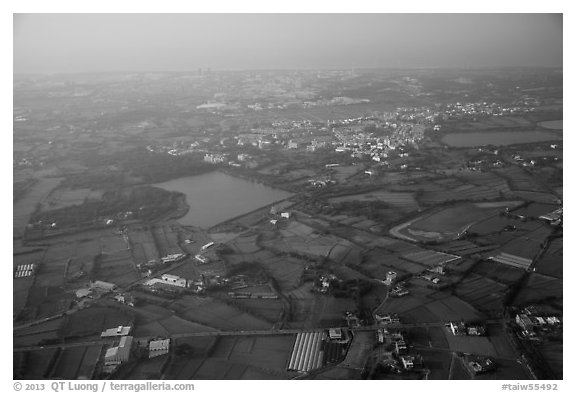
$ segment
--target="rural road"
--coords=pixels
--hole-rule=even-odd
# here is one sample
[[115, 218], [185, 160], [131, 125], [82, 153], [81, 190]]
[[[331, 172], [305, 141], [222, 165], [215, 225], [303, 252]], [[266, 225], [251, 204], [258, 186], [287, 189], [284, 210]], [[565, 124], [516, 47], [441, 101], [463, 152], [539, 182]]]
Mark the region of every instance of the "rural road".
[[[274, 335], [283, 335], [296, 334], [302, 332], [315, 332], [328, 330], [330, 328], [313, 328], [309, 329], [289, 329], [267, 330], [252, 330], [230, 331], [212, 331], [174, 334], [162, 336], [163, 337], [173, 339], [195, 337], [228, 336], [251, 336]], [[354, 332], [373, 331], [384, 328], [392, 328], [399, 329], [421, 327], [445, 327], [445, 322], [432, 322], [428, 323], [395, 324], [379, 325], [375, 325], [353, 328], [349, 329]], [[103, 340], [92, 340], [90, 341], [38, 346], [15, 347], [12, 351], [16, 352], [38, 350], [50, 348], [65, 348], [101, 344]], [[146, 341], [159, 337], [157, 336], [134, 336], [135, 341]], [[499, 319], [485, 321], [485, 323], [499, 323], [503, 321]]]

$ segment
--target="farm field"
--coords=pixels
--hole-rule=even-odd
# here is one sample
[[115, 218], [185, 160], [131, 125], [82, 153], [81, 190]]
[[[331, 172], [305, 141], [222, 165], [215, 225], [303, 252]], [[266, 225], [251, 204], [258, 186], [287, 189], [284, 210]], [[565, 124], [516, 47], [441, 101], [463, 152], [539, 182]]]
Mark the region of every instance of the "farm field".
[[133, 326], [134, 316], [122, 311], [113, 308], [105, 307], [99, 307], [95, 306], [74, 313], [67, 316], [62, 329], [62, 335], [65, 337], [81, 337], [94, 335], [98, 335], [106, 329], [121, 326]]
[[418, 209], [419, 205], [416, 201], [413, 193], [399, 192], [395, 192], [380, 190], [379, 190], [366, 193], [342, 196], [330, 198], [328, 201], [331, 203], [337, 203], [351, 201], [378, 201], [386, 203], [393, 207], [407, 212]]
[[32, 326], [21, 329], [15, 330], [13, 336], [13, 346], [21, 346], [36, 345], [44, 340], [57, 339], [61, 338], [61, 330], [64, 320], [63, 318], [59, 318], [52, 320]]
[[17, 237], [22, 235], [26, 226], [30, 219], [31, 215], [36, 207], [36, 205], [46, 199], [53, 189], [57, 187], [61, 180], [60, 178], [46, 178], [44, 179], [39, 179], [37, 183], [32, 186], [22, 197], [13, 203], [13, 235]]
[[474, 274], [470, 274], [462, 281], [458, 285], [456, 289], [456, 293], [458, 297], [470, 304], [479, 310], [486, 311], [495, 310], [493, 311], [501, 310], [503, 306], [502, 300], [509, 287], [506, 285], [484, 277]]
[[103, 345], [94, 345], [86, 348], [82, 362], [78, 368], [76, 376], [77, 379], [81, 379], [83, 378], [87, 379], [91, 379], [95, 370], [96, 363], [97, 363], [103, 350]]
[[273, 256], [273, 257], [260, 260], [260, 264], [265, 267], [268, 272], [273, 276], [282, 292], [292, 290], [298, 287], [304, 268], [306, 261], [289, 256]]
[[433, 266], [442, 265], [452, 262], [458, 261], [461, 258], [458, 256], [452, 255], [440, 252], [429, 250], [424, 250], [413, 253], [403, 254], [402, 258], [421, 264], [431, 267]]
[[527, 233], [523, 233], [515, 239], [502, 246], [499, 250], [503, 253], [505, 253], [528, 259], [533, 260], [540, 251], [546, 240], [546, 239], [552, 232], [551, 228], [544, 224], [542, 224], [539, 228]]
[[[451, 240], [458, 236], [458, 234], [475, 224], [497, 214], [504, 208], [499, 205], [495, 207], [481, 203], [461, 203], [450, 207], [437, 209], [397, 226], [389, 231], [394, 235], [409, 240], [423, 241], [430, 240]], [[508, 206], [513, 207], [519, 203], [511, 200]]]
[[433, 380], [447, 380], [449, 376], [450, 365], [452, 361], [452, 355], [450, 352], [431, 349], [418, 348], [417, 352], [422, 356], [424, 365], [430, 370], [428, 377], [428, 379]]
[[363, 168], [355, 165], [348, 165], [346, 166], [342, 166], [332, 167], [331, 169], [334, 173], [334, 178], [337, 182], [341, 183], [353, 175], [359, 172], [359, 171]]
[[211, 327], [223, 330], [262, 330], [269, 329], [273, 324], [269, 322], [233, 307], [219, 300], [211, 298], [203, 298], [191, 296], [184, 296], [183, 298], [176, 301], [171, 304], [170, 308], [176, 311], [178, 315], [187, 320]]
[[494, 357], [497, 357], [497, 352], [494, 346], [490, 341], [488, 337], [460, 336], [455, 336], [448, 332], [446, 335], [450, 350], [457, 352], [461, 352], [469, 354]]
[[22, 379], [31, 380], [38, 380], [48, 378], [50, 377], [49, 373], [51, 370], [51, 365], [53, 361], [59, 354], [62, 350], [55, 348], [51, 348], [47, 349], [44, 349], [31, 352], [14, 353], [15, 361], [16, 363], [17, 356], [23, 356], [26, 358], [23, 362], [25, 366], [22, 375]]
[[476, 320], [482, 318], [482, 314], [467, 303], [454, 296], [450, 296], [445, 298], [427, 303], [418, 308], [412, 310], [410, 314], [415, 317], [418, 322], [436, 322], [440, 321], [444, 322], [466, 320]]
[[519, 191], [519, 190], [532, 192], [537, 191], [546, 191], [541, 185], [532, 178], [529, 174], [519, 167], [515, 166], [512, 166], [504, 168], [495, 170], [494, 172], [508, 181], [511, 189], [515, 191]]
[[490, 251], [496, 247], [494, 246], [479, 246], [469, 241], [465, 240], [456, 240], [451, 242], [443, 244], [437, 247], [439, 250], [449, 254], [452, 254], [462, 256], [467, 256], [477, 254], [481, 254], [487, 251]]
[[47, 286], [35, 286], [29, 288], [26, 308], [22, 311], [23, 319], [33, 319], [47, 317], [64, 312], [69, 309], [73, 299], [73, 295], [64, 291], [61, 287]]
[[[342, 259], [355, 247], [349, 241], [330, 235], [323, 235], [313, 228], [305, 224], [291, 220], [285, 229], [279, 229], [283, 239], [275, 239], [274, 241], [266, 240], [262, 241], [262, 244], [269, 249], [287, 253], [293, 252], [307, 255], [325, 257], [329, 255], [331, 258]], [[335, 248], [336, 244], [339, 247]]]
[[430, 205], [442, 203], [448, 201], [488, 200], [500, 198], [502, 196], [502, 192], [497, 189], [486, 186], [479, 186], [471, 184], [465, 184], [449, 189], [438, 191], [428, 191], [423, 193], [418, 199], [423, 205]]
[[[470, 380], [472, 377], [470, 372], [465, 365], [464, 361], [465, 360], [459, 357], [454, 359], [454, 361], [452, 364], [451, 375], [450, 379], [455, 380]], [[457, 356], [456, 354], [452, 356]]]
[[150, 231], [157, 247], [159, 253], [163, 256], [171, 254], [183, 253], [179, 244], [178, 240], [179, 234], [175, 226], [167, 225], [160, 226], [156, 226]]
[[502, 194], [507, 195], [510, 193], [510, 189], [506, 180], [497, 175], [490, 172], [467, 171], [463, 171], [456, 174], [458, 178], [466, 182], [479, 186], [483, 186], [497, 191]]
[[165, 318], [159, 318], [158, 320], [143, 324], [138, 324], [135, 329], [135, 334], [142, 336], [165, 336], [173, 334], [177, 334], [197, 332], [214, 331], [213, 328], [186, 320], [176, 316], [172, 316]]
[[531, 273], [514, 300], [514, 304], [520, 305], [539, 301], [543, 299], [553, 298], [555, 304], [562, 304], [563, 290], [563, 280], [537, 273]]
[[495, 281], [508, 285], [510, 285], [516, 282], [523, 276], [524, 272], [523, 270], [492, 261], [487, 260], [483, 260], [476, 264], [473, 270], [474, 273], [481, 275]]
[[540, 346], [539, 351], [542, 356], [549, 365], [555, 374], [556, 379], [563, 379], [563, 343], [547, 343]]
[[[167, 376], [176, 379], [285, 379], [294, 374], [286, 371], [293, 343], [295, 339], [295, 335], [279, 335], [277, 336], [240, 336], [220, 337], [213, 339], [208, 345], [201, 347], [199, 355], [194, 355], [197, 351], [193, 350], [192, 357], [177, 357], [168, 367]], [[189, 345], [196, 349], [194, 341], [188, 340]]]
[[154, 260], [159, 261], [161, 256], [159, 251], [156, 246], [154, 238], [151, 232], [142, 228], [135, 228], [137, 229], [132, 229], [128, 232], [128, 236], [132, 251], [135, 264], [145, 264], [146, 262]]
[[131, 283], [140, 279], [141, 275], [136, 269], [129, 251], [122, 251], [109, 255], [105, 255], [96, 262], [95, 263], [95, 268], [93, 272], [94, 277], [100, 280], [113, 283], [121, 287]]
[[234, 299], [233, 303], [243, 310], [247, 310], [252, 314], [256, 315], [269, 322], [276, 323], [280, 318], [285, 307], [282, 301], [278, 299]]
[[529, 201], [547, 204], [558, 204], [560, 200], [557, 196], [551, 193], [543, 192], [531, 191], [521, 190], [523, 191], [518, 190], [513, 192], [513, 195], [524, 200]]
[[91, 359], [87, 359], [85, 364], [84, 361], [85, 356], [90, 347], [76, 347], [63, 349], [53, 370], [51, 378], [72, 380], [76, 379], [81, 367], [84, 366], [82, 372], [86, 373], [87, 369], [90, 375], [91, 373], [89, 366], [92, 362], [92, 367], [95, 367], [95, 350], [98, 356], [100, 352], [101, 346], [96, 346], [97, 349], [90, 351], [89, 355]]
[[54, 189], [42, 202], [42, 210], [52, 210], [75, 205], [81, 205], [87, 200], [100, 200], [104, 192], [100, 190], [93, 190], [86, 188], [73, 189], [66, 187]]
[[492, 343], [497, 353], [497, 357], [501, 359], [509, 359], [511, 360], [516, 358], [517, 354], [508, 337], [506, 337], [506, 333], [502, 325], [498, 324], [486, 324], [487, 331], [487, 335], [489, 339]]
[[549, 247], [541, 259], [538, 260], [535, 266], [536, 271], [542, 274], [547, 275], [558, 278], [563, 278], [563, 238], [559, 238], [552, 241]]
[[165, 355], [163, 356], [159, 356], [151, 359], [145, 358], [138, 361], [135, 367], [130, 370], [128, 375], [124, 378], [132, 380], [158, 380], [162, 378], [161, 371], [163, 365], [170, 359]]
[[353, 338], [345, 358], [339, 366], [342, 367], [356, 369], [362, 368], [368, 355], [372, 350], [374, 345], [376, 342], [376, 338], [374, 332], [356, 332]]
[[335, 298], [331, 296], [315, 294], [311, 292], [312, 283], [308, 282], [297, 289], [286, 294], [290, 300], [291, 306], [291, 318], [289, 324], [290, 328], [304, 328], [325, 327], [344, 326], [345, 322], [343, 318], [345, 311], [354, 311], [356, 308], [355, 302], [349, 298]]

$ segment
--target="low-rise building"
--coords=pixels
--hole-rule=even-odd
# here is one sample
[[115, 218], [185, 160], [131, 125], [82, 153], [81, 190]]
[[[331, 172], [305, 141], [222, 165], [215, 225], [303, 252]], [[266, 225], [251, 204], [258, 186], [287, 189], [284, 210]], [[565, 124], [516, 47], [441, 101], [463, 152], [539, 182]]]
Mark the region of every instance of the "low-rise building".
[[98, 289], [106, 291], [114, 291], [117, 287], [115, 284], [107, 282], [101, 281], [95, 281], [91, 283], [91, 288], [96, 289]]
[[169, 274], [163, 274], [161, 277], [163, 281], [164, 281], [172, 285], [181, 287], [185, 288], [187, 285], [187, 280], [178, 276]]
[[170, 353], [169, 352], [170, 346], [170, 339], [164, 339], [160, 340], [154, 340], [150, 341], [149, 346], [149, 358], [153, 358], [159, 356]]
[[106, 329], [106, 330], [101, 333], [101, 337], [103, 338], [108, 337], [127, 336], [129, 335], [131, 330], [131, 326], [124, 326], [120, 325], [120, 326], [113, 328]]
[[329, 329], [329, 338], [332, 340], [341, 340], [342, 338], [342, 329], [338, 328], [333, 328]]
[[203, 255], [199, 254], [197, 254], [196, 256], [195, 254], [195, 259], [202, 264], [205, 264], [210, 262], [209, 258]]
[[181, 253], [177, 253], [175, 254], [169, 254], [166, 256], [161, 258], [162, 263], [166, 263], [177, 262], [185, 258], [186, 255], [185, 255]]
[[133, 307], [134, 307], [136, 302], [134, 296], [131, 295], [127, 293], [124, 293], [114, 296], [114, 299], [120, 303]]
[[108, 349], [105, 354], [105, 366], [118, 365], [129, 360], [130, 356], [131, 348], [133, 341], [133, 336], [125, 336], [120, 339], [119, 345]]
[[82, 298], [90, 296], [91, 292], [91, 289], [89, 288], [79, 288], [75, 293], [76, 297], [78, 298]]
[[401, 356], [400, 358], [402, 362], [404, 369], [408, 370], [413, 369], [414, 365], [414, 357], [412, 356]]

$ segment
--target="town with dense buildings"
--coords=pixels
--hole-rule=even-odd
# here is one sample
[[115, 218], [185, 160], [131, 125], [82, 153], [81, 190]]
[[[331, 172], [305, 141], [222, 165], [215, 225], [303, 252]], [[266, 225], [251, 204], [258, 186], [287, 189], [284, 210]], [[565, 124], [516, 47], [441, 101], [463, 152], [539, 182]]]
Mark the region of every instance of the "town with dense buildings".
[[186, 73], [113, 73], [14, 77], [13, 184], [13, 371], [15, 379], [255, 379], [514, 380], [563, 378], [563, 78], [562, 69], [458, 69], [275, 71], [214, 71], [207, 69]]

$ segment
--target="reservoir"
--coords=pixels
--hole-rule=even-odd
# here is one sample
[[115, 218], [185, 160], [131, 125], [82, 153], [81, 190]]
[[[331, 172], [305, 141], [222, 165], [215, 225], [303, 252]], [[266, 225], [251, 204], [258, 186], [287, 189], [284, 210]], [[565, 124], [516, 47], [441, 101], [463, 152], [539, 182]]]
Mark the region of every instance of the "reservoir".
[[533, 131], [520, 131], [516, 132], [510, 131], [453, 133], [445, 135], [442, 139], [442, 142], [450, 146], [457, 147], [469, 147], [487, 145], [509, 145], [523, 143], [530, 143], [548, 141], [557, 141], [562, 140], [562, 133], [538, 131]]
[[545, 121], [538, 123], [538, 125], [544, 128], [556, 130], [562, 130], [563, 128], [563, 120], [553, 120], [551, 121]]
[[289, 197], [294, 194], [228, 175], [223, 173], [215, 171], [206, 174], [182, 178], [152, 185], [166, 190], [180, 192], [186, 195], [186, 202], [190, 208], [186, 215], [177, 220], [183, 225], [197, 226], [205, 228], [257, 209], [266, 205]]

